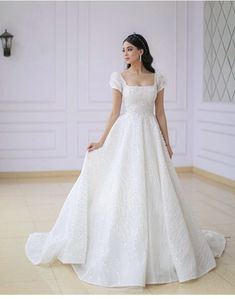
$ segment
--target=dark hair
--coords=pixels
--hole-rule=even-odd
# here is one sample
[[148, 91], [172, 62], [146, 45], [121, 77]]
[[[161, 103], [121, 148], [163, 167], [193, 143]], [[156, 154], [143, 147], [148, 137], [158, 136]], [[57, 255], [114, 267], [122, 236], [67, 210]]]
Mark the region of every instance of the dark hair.
[[[155, 73], [155, 70], [151, 65], [153, 61], [153, 58], [150, 53], [147, 41], [145, 39], [143, 36], [134, 32], [134, 33], [130, 35], [126, 38], [124, 39], [123, 43], [126, 41], [132, 44], [139, 49], [143, 49], [144, 51], [143, 55], [142, 56], [142, 62], [145, 68], [150, 71], [150, 72]], [[131, 65], [132, 64], [127, 64], [127, 70]]]

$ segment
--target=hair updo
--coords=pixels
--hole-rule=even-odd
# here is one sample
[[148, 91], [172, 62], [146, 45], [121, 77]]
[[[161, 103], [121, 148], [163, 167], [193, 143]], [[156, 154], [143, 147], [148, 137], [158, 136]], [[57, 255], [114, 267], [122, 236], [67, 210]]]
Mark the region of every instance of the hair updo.
[[[152, 66], [153, 58], [151, 54], [150, 53], [148, 44], [145, 38], [142, 35], [134, 33], [130, 35], [126, 38], [124, 39], [123, 43], [126, 41], [130, 43], [139, 49], [143, 49], [144, 51], [141, 58], [142, 58], [142, 62], [145, 68], [150, 71], [150, 72], [155, 73], [155, 69]], [[132, 64], [127, 64], [127, 70], [131, 65]]]

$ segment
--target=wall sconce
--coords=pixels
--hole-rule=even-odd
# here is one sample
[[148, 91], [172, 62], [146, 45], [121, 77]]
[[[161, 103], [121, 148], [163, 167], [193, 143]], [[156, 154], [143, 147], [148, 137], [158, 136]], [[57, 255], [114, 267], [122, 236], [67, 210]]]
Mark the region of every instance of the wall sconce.
[[10, 56], [11, 52], [12, 41], [13, 35], [7, 32], [6, 28], [5, 31], [1, 36], [0, 34], [0, 36], [2, 43], [4, 54], [4, 56]]

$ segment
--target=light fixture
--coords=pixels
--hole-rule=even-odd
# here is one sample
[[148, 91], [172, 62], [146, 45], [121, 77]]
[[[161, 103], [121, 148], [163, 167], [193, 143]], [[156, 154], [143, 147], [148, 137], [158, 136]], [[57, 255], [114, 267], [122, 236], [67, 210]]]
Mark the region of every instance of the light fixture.
[[5, 28], [5, 32], [1, 35], [0, 36], [2, 43], [4, 54], [4, 56], [8, 56], [7, 57], [11, 55], [11, 51], [12, 41], [13, 35], [8, 32], [7, 31]]

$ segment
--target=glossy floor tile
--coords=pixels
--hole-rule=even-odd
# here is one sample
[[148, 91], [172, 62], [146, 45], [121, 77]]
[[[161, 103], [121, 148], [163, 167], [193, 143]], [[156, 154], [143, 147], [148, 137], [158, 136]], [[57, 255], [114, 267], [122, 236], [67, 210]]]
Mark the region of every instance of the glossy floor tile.
[[200, 227], [206, 229], [214, 230], [223, 234], [227, 239], [227, 245], [225, 251], [221, 257], [216, 259], [217, 267], [201, 277], [190, 281], [164, 284], [147, 285], [143, 288], [136, 287], [130, 288], [109, 288], [93, 285], [80, 280], [70, 265], [65, 265], [58, 261], [46, 265], [34, 266], [27, 259], [24, 252], [25, 243], [29, 234], [38, 231], [49, 231], [52, 227], [67, 196], [78, 177], [39, 178], [25, 179], [0, 179], [0, 294], [142, 294], [146, 295], [159, 294], [235, 294], [235, 190], [229, 187], [194, 174], [180, 173], [179, 177], [185, 192], [184, 193], [191, 206]]

